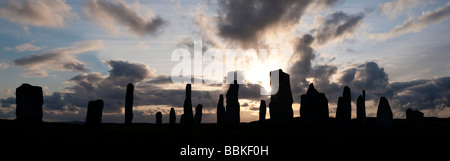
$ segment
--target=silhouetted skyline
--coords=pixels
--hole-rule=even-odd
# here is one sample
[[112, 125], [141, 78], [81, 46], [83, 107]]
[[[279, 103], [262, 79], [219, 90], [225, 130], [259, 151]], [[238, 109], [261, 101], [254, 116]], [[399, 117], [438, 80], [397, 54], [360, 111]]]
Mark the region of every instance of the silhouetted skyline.
[[[307, 94], [309, 86], [312, 82], [316, 90], [327, 95], [329, 117], [336, 117], [339, 97], [344, 97], [342, 92], [345, 86], [350, 87], [352, 110], [349, 115], [353, 119], [358, 118], [357, 101], [362, 90], [366, 91], [364, 104], [366, 117], [376, 117], [380, 98], [385, 97], [391, 107], [393, 118], [406, 118], [406, 109], [421, 111], [425, 117], [450, 117], [450, 103], [447, 98], [450, 87], [450, 56], [449, 21], [450, 1], [428, 1], [414, 0], [410, 3], [398, 0], [366, 1], [341, 0], [321, 1], [252, 1], [244, 2], [236, 0], [202, 1], [162, 1], [157, 3], [150, 1], [91, 0], [75, 1], [52, 0], [51, 2], [11, 0], [0, 3], [0, 106], [0, 119], [16, 119], [16, 110], [22, 108], [14, 90], [24, 82], [42, 88], [42, 120], [52, 122], [85, 121], [88, 108], [88, 101], [102, 99], [104, 103], [102, 120], [106, 123], [123, 123], [156, 122], [156, 113], [161, 111], [163, 124], [169, 122], [172, 107], [175, 114], [175, 122], [179, 123], [184, 110], [185, 84], [192, 84], [191, 106], [202, 104], [202, 123], [212, 123], [217, 121], [217, 110], [220, 94], [224, 95], [224, 108], [226, 105], [226, 95], [230, 85], [220, 81], [215, 84], [206, 84], [212, 80], [224, 80], [231, 73], [236, 72], [242, 82], [237, 93], [240, 106], [239, 115], [240, 122], [258, 121], [261, 100], [266, 101], [268, 119], [270, 114], [269, 105], [272, 101], [269, 95], [260, 95], [261, 91], [270, 89], [268, 72], [280, 69], [290, 75], [290, 87], [292, 94], [292, 117], [299, 117], [303, 94]], [[230, 49], [236, 51], [240, 49], [256, 52], [255, 56], [246, 55], [246, 60], [233, 62], [229, 68], [224, 68], [219, 75], [210, 74], [216, 67], [212, 62], [227, 65], [226, 59], [216, 59], [207, 54], [208, 49], [223, 51]], [[200, 52], [204, 58], [201, 65], [192, 59], [189, 70], [175, 70], [184, 59], [176, 59], [175, 53], [182, 50], [190, 52], [192, 58]], [[173, 83], [171, 78], [177, 74], [183, 76], [189, 75], [193, 81], [180, 84]], [[125, 99], [129, 82], [134, 86], [132, 105]], [[313, 112], [325, 116], [325, 112]], [[202, 71], [194, 70], [200, 66]]]

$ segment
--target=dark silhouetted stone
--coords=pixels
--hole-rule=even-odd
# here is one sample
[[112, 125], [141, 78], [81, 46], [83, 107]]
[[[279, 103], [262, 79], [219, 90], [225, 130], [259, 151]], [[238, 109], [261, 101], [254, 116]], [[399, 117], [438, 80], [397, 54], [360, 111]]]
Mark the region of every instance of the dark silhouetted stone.
[[220, 125], [224, 125], [225, 110], [224, 103], [224, 99], [222, 93], [219, 97], [219, 100], [217, 106], [217, 124]]
[[238, 101], [238, 98], [239, 84], [237, 84], [237, 80], [235, 80], [232, 85], [231, 83], [230, 85], [226, 95], [226, 109], [225, 114], [226, 112], [225, 119], [226, 119], [225, 124], [231, 126], [235, 126], [239, 125], [240, 121], [240, 105]]
[[356, 102], [357, 108], [357, 119], [358, 125], [361, 129], [362, 128], [366, 127], [367, 123], [366, 117], [365, 106], [365, 91], [363, 90], [362, 89], [363, 95], [360, 95], [357, 99], [357, 104]]
[[185, 125], [185, 118], [183, 113], [180, 117], [180, 125], [183, 126]]
[[412, 128], [416, 128], [414, 129], [422, 128], [423, 126], [423, 122], [424, 114], [421, 112], [417, 110], [413, 110], [409, 108], [406, 111], [406, 116], [408, 123], [411, 129]]
[[203, 106], [202, 104], [198, 104], [196, 107], [195, 117], [195, 121], [194, 125], [199, 126], [201, 124], [202, 116], [202, 110]]
[[162, 113], [161, 112], [157, 112], [155, 116], [156, 116], [156, 125], [161, 125], [162, 123]]
[[16, 119], [20, 121], [33, 121], [40, 122], [42, 121], [43, 113], [42, 107], [43, 103], [43, 95], [42, 88], [38, 86], [33, 86], [29, 84], [22, 84], [21, 86], [16, 89]]
[[192, 106], [191, 95], [191, 84], [187, 84], [186, 87], [186, 97], [184, 103], [183, 110], [184, 108], [184, 125], [189, 126], [193, 125], [194, 121], [193, 116]]
[[392, 127], [393, 115], [392, 111], [387, 99], [385, 97], [381, 97], [380, 100], [378, 107], [377, 112], [376, 124], [378, 129], [387, 129]]
[[175, 125], [176, 123], [176, 114], [174, 108], [172, 108], [170, 109], [169, 120], [169, 124], [171, 125]]
[[[292, 107], [293, 99], [290, 84], [290, 78], [289, 74], [284, 73], [281, 69], [278, 70], [272, 71], [271, 70], [270, 75], [275, 74], [275, 72], [279, 74], [278, 80], [272, 80], [271, 78], [271, 83], [272, 89], [278, 89], [277, 93], [271, 96], [271, 101], [269, 104], [270, 119], [273, 124], [280, 125], [287, 125], [293, 118], [293, 111]], [[278, 88], [274, 86], [278, 84]]]
[[102, 112], [104, 104], [103, 100], [99, 99], [100, 100], [90, 101], [89, 100], [88, 106], [86, 118], [85, 124], [89, 126], [100, 126], [102, 123]]
[[343, 97], [339, 97], [338, 102], [338, 104], [336, 114], [336, 123], [338, 127], [343, 128], [349, 128], [351, 125], [351, 94], [350, 89], [347, 85], [346, 87], [345, 85], [343, 93]]
[[259, 121], [260, 123], [264, 123], [266, 119], [266, 102], [263, 100], [261, 100], [260, 107], [259, 117]]
[[130, 82], [127, 86], [125, 102], [125, 125], [130, 126], [131, 126], [133, 117], [133, 101], [134, 85], [131, 83]]
[[324, 93], [319, 93], [314, 87], [313, 83], [311, 83], [306, 93], [306, 94], [301, 95], [300, 110], [300, 115], [303, 121], [308, 125], [313, 126], [321, 124], [325, 124], [328, 120], [329, 116], [328, 105], [328, 101]]

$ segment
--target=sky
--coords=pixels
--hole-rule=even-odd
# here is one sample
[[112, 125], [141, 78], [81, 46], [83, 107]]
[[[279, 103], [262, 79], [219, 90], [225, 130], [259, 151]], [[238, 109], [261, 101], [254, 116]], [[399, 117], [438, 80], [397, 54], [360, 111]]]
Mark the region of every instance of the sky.
[[[205, 71], [214, 60], [203, 60], [201, 64], [191, 62], [192, 77], [203, 81], [224, 78], [236, 71], [243, 78], [239, 90], [239, 100], [241, 107], [241, 122], [257, 121], [260, 99], [270, 103], [270, 96], [260, 94], [261, 89], [268, 90], [267, 83], [270, 71], [280, 69], [289, 74], [294, 101], [293, 108], [295, 117], [299, 117], [300, 95], [305, 93], [311, 82], [320, 93], [325, 93], [329, 102], [330, 117], [334, 117], [338, 99], [342, 94], [344, 86], [350, 86], [352, 94], [352, 117], [356, 117], [356, 98], [366, 89], [366, 112], [368, 117], [375, 117], [380, 96], [384, 96], [388, 99], [395, 118], [405, 118], [405, 111], [409, 108], [422, 111], [426, 117], [450, 117], [450, 30], [450, 1], [432, 0], [379, 0], [369, 1], [347, 0], [326, 0], [322, 1], [306, 0], [253, 0], [249, 1], [229, 0], [208, 1], [156, 0], [70, 0], [1, 0], [0, 8], [0, 119], [15, 119], [15, 89], [24, 83], [42, 87], [44, 94], [44, 121], [85, 121], [88, 100], [104, 99], [103, 122], [123, 123], [126, 85], [131, 82], [135, 85], [134, 102], [134, 122], [155, 122], [155, 112], [163, 112], [163, 122], [168, 122], [169, 108], [175, 108], [178, 123], [185, 97], [185, 83], [172, 82], [172, 73], [180, 74], [176, 67], [183, 61], [174, 55], [183, 49], [193, 56], [197, 52], [205, 54], [209, 50], [225, 51], [229, 49], [253, 52], [256, 57], [247, 56], [242, 62], [235, 62], [234, 68], [221, 68], [222, 75], [208, 75]], [[194, 108], [198, 103], [203, 105], [203, 122], [216, 122], [215, 112], [220, 93], [226, 95], [229, 84], [219, 81], [212, 84], [192, 84], [192, 100]], [[199, 66], [204, 72], [199, 75], [194, 72], [194, 66]], [[267, 56], [263, 58], [260, 49], [265, 49]], [[213, 59], [225, 64], [225, 60]]]

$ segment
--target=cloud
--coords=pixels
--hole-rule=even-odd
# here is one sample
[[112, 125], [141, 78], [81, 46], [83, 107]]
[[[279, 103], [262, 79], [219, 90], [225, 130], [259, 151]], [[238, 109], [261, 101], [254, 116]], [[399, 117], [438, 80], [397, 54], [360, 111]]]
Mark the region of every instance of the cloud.
[[258, 43], [260, 37], [268, 30], [280, 30], [286, 27], [292, 27], [298, 24], [304, 12], [306, 11], [307, 7], [313, 4], [329, 6], [337, 2], [337, 0], [319, 1], [311, 1], [307, 0], [303, 1], [285, 0], [274, 1], [270, 0], [252, 1], [226, 0], [219, 1], [219, 10], [217, 20], [218, 35], [226, 39], [238, 42], [245, 48]]
[[389, 79], [387, 73], [385, 73], [384, 68], [378, 66], [377, 62], [366, 62], [361, 64], [360, 64], [353, 68], [349, 68], [343, 71], [343, 75], [340, 79], [341, 83], [350, 87], [356, 90], [356, 91], [365, 90], [372, 93], [376, 93], [380, 94], [385, 93], [389, 83]]
[[156, 15], [146, 8], [138, 3], [130, 4], [122, 0], [119, 0], [115, 2], [104, 0], [85, 0], [83, 3], [83, 12], [86, 18], [104, 27], [109, 31], [116, 34], [120, 32], [122, 26], [130, 33], [140, 37], [151, 34], [156, 34], [163, 26], [166, 22], [160, 16]]
[[19, 1], [13, 0], [7, 0], [2, 8], [0, 8], [0, 17], [9, 21], [23, 25], [31, 25], [43, 27], [51, 27], [55, 28], [64, 26], [66, 19], [77, 18], [79, 17], [74, 13], [72, 13], [72, 8], [62, 0], [23, 0], [21, 4]]
[[15, 49], [16, 52], [20, 52], [33, 51], [38, 51], [42, 49], [41, 47], [35, 46], [29, 43], [24, 43], [26, 44], [18, 45], [13, 48], [11, 47], [5, 47], [4, 50], [9, 51], [13, 50], [14, 49]]
[[[140, 88], [136, 84], [141, 83], [145, 80], [150, 78], [155, 77], [154, 72], [149, 66], [143, 64], [133, 63], [127, 61], [117, 60], [110, 60], [108, 61], [104, 62], [112, 68], [107, 76], [100, 73], [92, 72], [94, 73], [82, 73], [70, 79], [69, 82], [76, 84], [73, 86], [66, 87], [65, 91], [62, 93], [61, 97], [57, 95], [50, 98], [55, 100], [52, 102], [61, 103], [62, 99], [69, 109], [75, 107], [86, 108], [87, 104], [89, 100], [103, 99], [105, 104], [105, 113], [116, 112], [120, 112], [120, 108], [124, 106], [125, 93], [127, 84], [131, 83], [135, 84], [135, 101], [135, 105], [142, 105], [141, 100], [151, 99], [145, 96], [141, 96]], [[170, 98], [170, 96], [166, 96], [166, 98]]]
[[[399, 110], [404, 111], [409, 108], [418, 110], [441, 111], [446, 109], [450, 107], [450, 102], [448, 98], [450, 98], [450, 77], [439, 77], [441, 78], [426, 79], [416, 80], [408, 82], [396, 82], [389, 84], [389, 90], [390, 96], [393, 100], [394, 104]], [[432, 116], [436, 116], [435, 112]], [[430, 115], [426, 117], [431, 117]]]
[[12, 106], [16, 104], [16, 99], [14, 97], [10, 97], [6, 99], [0, 99], [0, 101], [1, 107], [5, 108], [9, 108], [14, 107]]
[[352, 14], [347, 14], [341, 11], [337, 12], [334, 12], [329, 14], [325, 17], [317, 28], [313, 30], [315, 37], [317, 43], [321, 45], [325, 44], [330, 41], [345, 37], [352, 34], [362, 23], [361, 21], [362, 21], [364, 17], [364, 13]]
[[127, 61], [117, 60], [110, 60], [105, 62], [112, 68], [109, 72], [109, 77], [105, 79], [110, 83], [111, 83], [115, 85], [122, 85], [124, 86], [129, 83], [134, 83], [139, 82], [147, 78], [156, 76], [155, 71], [149, 68], [149, 66], [143, 64], [131, 63]]
[[0, 70], [5, 70], [9, 68], [9, 64], [8, 61], [4, 60], [0, 62]]
[[76, 55], [82, 53], [89, 51], [96, 50], [102, 47], [102, 41], [92, 40], [90, 41], [86, 41], [78, 42], [73, 45], [69, 47], [52, 49], [43, 52], [38, 54], [33, 54], [14, 60], [14, 65], [24, 68], [26, 72], [26, 76], [48, 76], [48, 70], [65, 71], [70, 71], [85, 72], [89, 71], [89, 68], [85, 66], [85, 64], [76, 58]]
[[311, 46], [314, 40], [314, 36], [307, 34], [306, 34], [302, 37], [297, 39], [297, 43], [296, 45], [294, 54], [292, 56], [291, 60], [294, 64], [289, 68], [288, 73], [290, 73], [291, 77], [291, 87], [294, 89], [291, 91], [295, 91], [302, 92], [304, 87], [307, 87], [308, 83], [305, 78], [309, 77], [309, 75], [312, 69], [312, 60], [316, 57], [314, 49]]
[[447, 2], [445, 6], [437, 8], [436, 10], [432, 11], [423, 12], [422, 15], [416, 18], [406, 20], [404, 23], [395, 27], [389, 32], [384, 33], [372, 34], [368, 38], [384, 41], [391, 38], [401, 35], [409, 33], [415, 33], [419, 32], [423, 29], [433, 24], [437, 24], [443, 21], [450, 16], [450, 2]]
[[390, 20], [391, 19], [394, 19], [406, 10], [410, 9], [415, 8], [426, 3], [426, 1], [424, 0], [392, 0], [394, 1], [387, 2], [379, 5], [377, 8], [378, 11], [388, 16]]

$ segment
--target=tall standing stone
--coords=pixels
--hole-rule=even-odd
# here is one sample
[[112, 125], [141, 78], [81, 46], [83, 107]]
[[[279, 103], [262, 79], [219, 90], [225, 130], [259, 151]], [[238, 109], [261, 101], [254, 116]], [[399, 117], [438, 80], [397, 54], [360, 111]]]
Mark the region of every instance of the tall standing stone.
[[127, 86], [125, 102], [125, 125], [130, 126], [132, 125], [133, 113], [133, 101], [134, 85], [131, 83], [130, 82]]
[[343, 97], [339, 97], [337, 109], [336, 114], [336, 122], [338, 127], [343, 128], [349, 128], [351, 125], [351, 94], [350, 89], [347, 85], [346, 87], [345, 85], [343, 93]]
[[217, 106], [217, 124], [219, 125], [223, 125], [224, 123], [225, 110], [224, 103], [224, 99], [222, 93], [219, 97], [219, 100]]
[[263, 100], [261, 100], [260, 107], [259, 117], [259, 121], [260, 123], [264, 123], [266, 119], [266, 102]]
[[392, 111], [387, 99], [385, 97], [381, 97], [380, 100], [378, 107], [377, 112], [376, 124], [378, 129], [387, 129], [392, 127], [393, 115]]
[[[277, 93], [271, 96], [271, 101], [269, 104], [269, 109], [271, 122], [274, 124], [281, 125], [287, 125], [293, 118], [293, 111], [292, 107], [293, 99], [290, 84], [290, 78], [289, 74], [285, 73], [280, 69], [278, 70], [272, 71], [271, 70], [270, 75], [278, 73], [278, 80], [275, 78], [273, 81], [271, 75], [271, 83], [272, 89], [278, 89]], [[274, 86], [278, 85], [278, 87]]]
[[161, 112], [157, 112], [155, 116], [156, 116], [156, 125], [161, 125], [162, 123], [162, 113]]
[[300, 115], [303, 121], [308, 125], [315, 126], [315, 125], [324, 124], [328, 121], [329, 115], [328, 105], [328, 101], [324, 93], [319, 93], [314, 87], [313, 83], [311, 83], [306, 93], [306, 94], [301, 95], [300, 110]]
[[22, 84], [21, 86], [16, 89], [16, 119], [22, 121], [34, 121], [38, 122], [42, 121], [43, 113], [42, 107], [43, 103], [43, 95], [42, 88], [38, 86], [33, 86], [29, 84]]
[[226, 115], [225, 117], [226, 121], [225, 123], [226, 125], [235, 126], [239, 125], [240, 121], [240, 105], [238, 101], [238, 98], [239, 84], [237, 84], [237, 80], [234, 80], [233, 84], [230, 84], [229, 88], [226, 94]]
[[196, 107], [195, 118], [195, 125], [198, 126], [201, 124], [202, 116], [202, 110], [203, 106], [202, 104], [198, 104]]
[[356, 106], [357, 104], [357, 118], [358, 126], [362, 128], [366, 127], [367, 122], [366, 118], [365, 105], [365, 90], [362, 90], [363, 95], [360, 95], [357, 99]]
[[102, 112], [104, 104], [103, 100], [99, 99], [100, 100], [90, 101], [88, 102], [88, 106], [86, 118], [85, 124], [89, 126], [100, 126], [102, 123]]
[[185, 119], [184, 114], [181, 114], [180, 119], [180, 125], [183, 126], [185, 125]]
[[176, 114], [174, 108], [172, 108], [170, 109], [169, 120], [169, 124], [171, 125], [175, 125], [176, 123]]
[[189, 126], [193, 125], [194, 121], [193, 116], [192, 104], [191, 97], [191, 84], [187, 84], [186, 87], [186, 97], [184, 103], [183, 110], [184, 108], [184, 125]]

